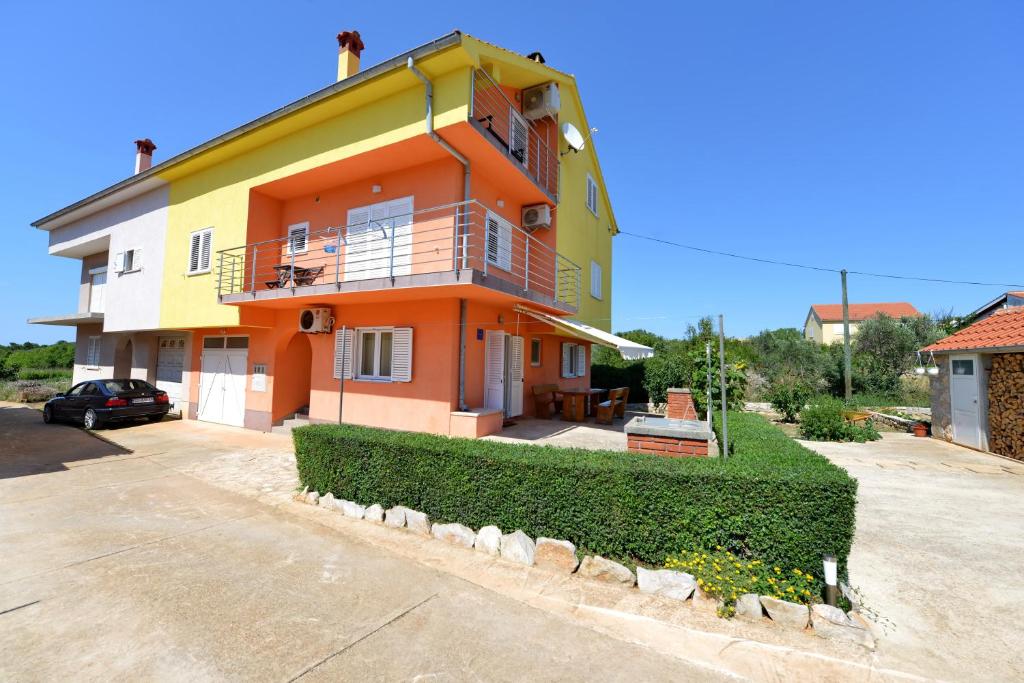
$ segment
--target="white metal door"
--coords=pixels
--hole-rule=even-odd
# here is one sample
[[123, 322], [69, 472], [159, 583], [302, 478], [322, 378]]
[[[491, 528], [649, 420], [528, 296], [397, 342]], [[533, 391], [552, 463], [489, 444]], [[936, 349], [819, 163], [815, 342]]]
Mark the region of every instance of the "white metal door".
[[104, 312], [105, 308], [105, 289], [107, 278], [107, 273], [105, 268], [91, 272], [91, 279], [89, 309], [90, 312]]
[[204, 349], [201, 364], [199, 419], [234, 426], [243, 426], [244, 422], [247, 355], [246, 350], [230, 349]]
[[523, 415], [523, 404], [524, 374], [523, 370], [524, 340], [522, 336], [510, 336], [511, 347], [508, 370], [508, 393], [509, 399], [506, 412], [507, 416], [512, 417]]
[[486, 332], [485, 349], [484, 395], [484, 407], [491, 409], [504, 410], [505, 344], [506, 333], [499, 330], [489, 330]]
[[981, 448], [980, 397], [980, 387], [979, 376], [981, 369], [977, 356], [966, 355], [964, 356], [952, 356], [950, 360], [950, 390], [953, 437], [955, 442], [976, 448]]
[[167, 393], [173, 409], [180, 409], [182, 381], [185, 353], [185, 337], [167, 337], [161, 336], [158, 340], [156, 383], [157, 388]]

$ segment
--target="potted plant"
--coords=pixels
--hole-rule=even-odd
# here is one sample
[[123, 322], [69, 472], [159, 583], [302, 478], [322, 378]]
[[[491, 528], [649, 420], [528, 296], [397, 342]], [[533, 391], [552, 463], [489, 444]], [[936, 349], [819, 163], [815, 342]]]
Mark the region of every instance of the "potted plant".
[[924, 437], [928, 436], [929, 429], [929, 425], [927, 423], [918, 421], [912, 427], [913, 434], [917, 437]]

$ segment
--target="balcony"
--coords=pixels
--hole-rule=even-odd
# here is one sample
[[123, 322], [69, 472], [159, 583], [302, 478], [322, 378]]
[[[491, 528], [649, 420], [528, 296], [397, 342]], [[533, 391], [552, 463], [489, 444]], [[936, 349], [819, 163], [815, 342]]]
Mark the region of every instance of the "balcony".
[[[296, 229], [289, 236], [222, 250], [216, 256], [217, 289], [220, 302], [234, 304], [337, 293], [435, 286], [477, 285], [566, 312], [574, 312], [579, 306], [581, 279], [580, 267], [531, 234], [474, 200], [395, 215], [366, 217], [350, 225], [323, 228], [312, 232]], [[553, 242], [553, 236], [542, 229], [543, 237]]]
[[557, 152], [558, 128], [555, 120], [530, 121], [521, 114], [519, 108], [508, 96], [502, 86], [497, 83], [483, 70], [476, 69], [473, 76], [473, 106], [470, 123], [538, 186], [553, 203], [557, 203], [559, 187], [559, 158]]

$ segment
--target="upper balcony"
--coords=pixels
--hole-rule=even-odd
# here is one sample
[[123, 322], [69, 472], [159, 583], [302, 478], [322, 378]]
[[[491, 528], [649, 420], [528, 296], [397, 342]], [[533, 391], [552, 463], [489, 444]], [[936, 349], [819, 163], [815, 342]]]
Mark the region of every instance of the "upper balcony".
[[564, 312], [575, 312], [580, 302], [581, 268], [540, 240], [475, 200], [409, 212], [397, 202], [377, 206], [379, 215], [349, 215], [350, 224], [310, 232], [303, 224], [291, 227], [289, 236], [221, 250], [215, 256], [218, 298], [222, 303], [239, 304], [342, 293], [424, 287], [477, 285], [513, 297], [524, 299]]
[[545, 193], [552, 203], [557, 203], [559, 188], [558, 124], [552, 119], [532, 121], [523, 116], [518, 105], [510, 98], [509, 93], [515, 94], [516, 90], [500, 86], [485, 70], [477, 69], [473, 75], [473, 99], [470, 122], [475, 128], [524, 173]]

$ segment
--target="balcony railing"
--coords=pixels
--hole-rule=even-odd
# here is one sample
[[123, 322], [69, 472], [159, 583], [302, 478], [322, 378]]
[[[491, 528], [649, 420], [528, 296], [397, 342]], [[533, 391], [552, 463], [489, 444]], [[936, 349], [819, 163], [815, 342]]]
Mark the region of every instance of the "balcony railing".
[[[470, 270], [481, 273], [484, 284], [496, 279], [495, 287], [512, 293], [533, 294], [562, 307], [578, 309], [581, 283], [580, 267], [533, 236], [474, 200], [392, 216], [373, 216], [355, 224], [294, 233], [289, 236], [222, 250], [217, 253], [217, 286], [220, 297], [289, 289], [298, 294], [303, 288], [335, 284], [339, 292], [347, 282], [381, 280], [381, 289], [394, 285], [397, 278], [429, 274]], [[416, 286], [416, 279], [405, 281], [405, 286]]]
[[520, 166], [533, 181], [553, 199], [557, 200], [558, 190], [559, 159], [557, 153], [557, 137], [549, 140], [550, 136], [557, 136], [557, 125], [552, 125], [546, 134], [532, 121], [526, 119], [500, 86], [484, 70], [476, 69], [473, 78], [473, 119], [483, 130], [485, 134], [491, 137], [510, 159]]

